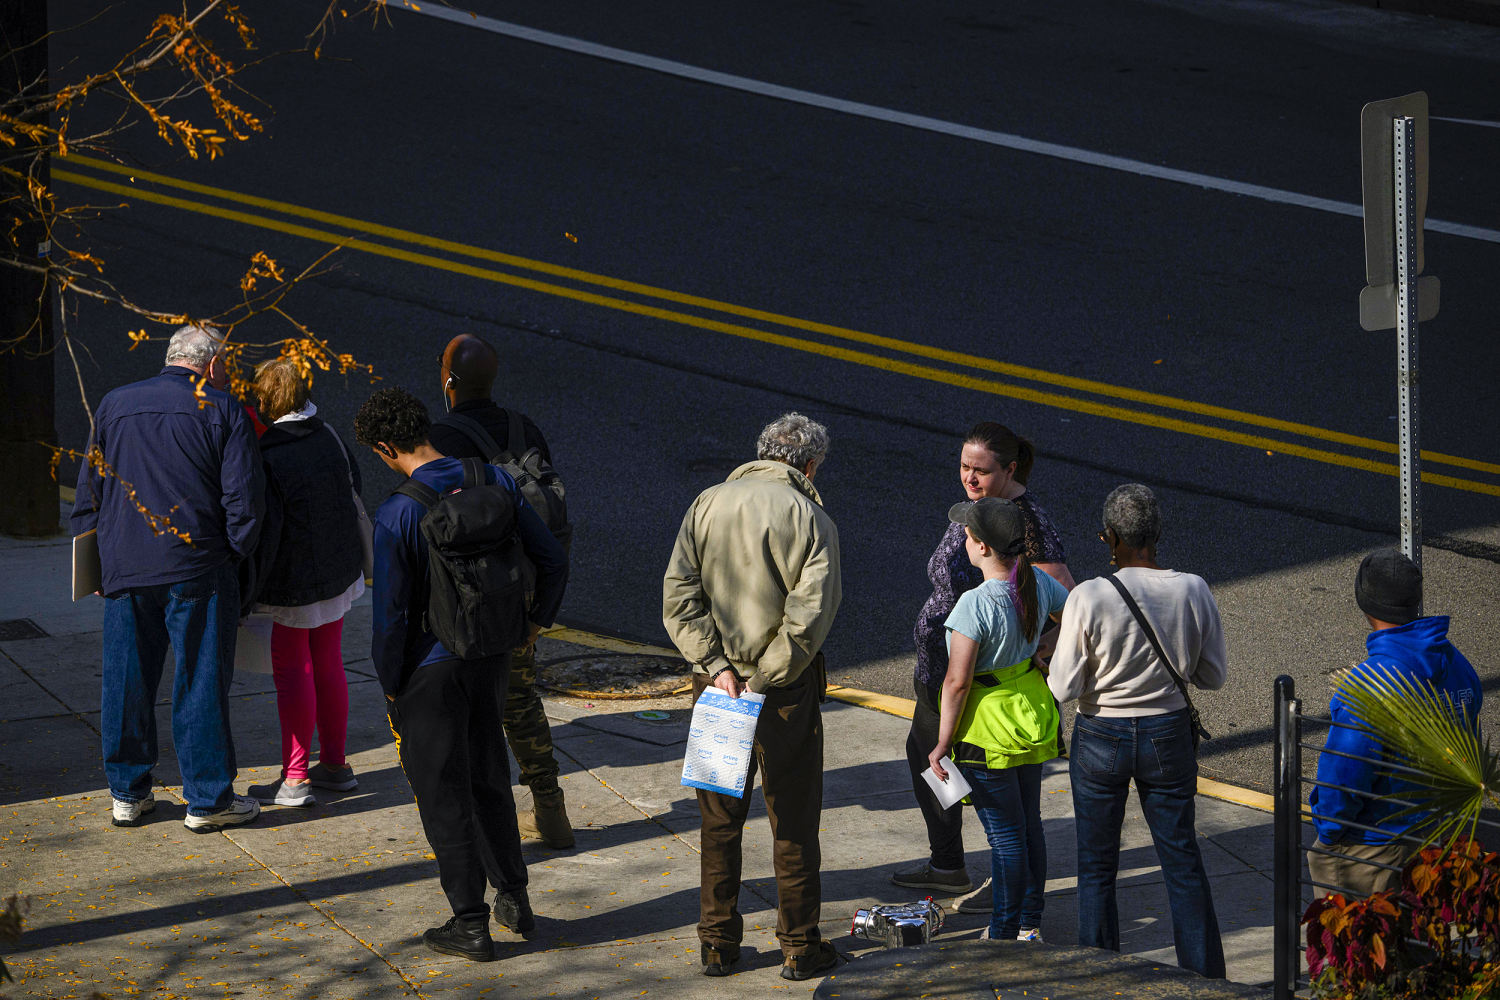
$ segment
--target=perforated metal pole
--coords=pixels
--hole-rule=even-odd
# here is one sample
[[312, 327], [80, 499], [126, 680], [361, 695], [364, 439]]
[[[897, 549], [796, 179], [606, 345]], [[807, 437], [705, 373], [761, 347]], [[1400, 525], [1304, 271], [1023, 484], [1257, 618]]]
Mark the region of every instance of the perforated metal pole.
[[1415, 118], [1393, 118], [1393, 159], [1398, 355], [1398, 423], [1401, 489], [1400, 516], [1402, 551], [1420, 567], [1422, 562], [1422, 538], [1420, 492], [1419, 400], [1417, 269], [1417, 213], [1415, 208], [1416, 128]]

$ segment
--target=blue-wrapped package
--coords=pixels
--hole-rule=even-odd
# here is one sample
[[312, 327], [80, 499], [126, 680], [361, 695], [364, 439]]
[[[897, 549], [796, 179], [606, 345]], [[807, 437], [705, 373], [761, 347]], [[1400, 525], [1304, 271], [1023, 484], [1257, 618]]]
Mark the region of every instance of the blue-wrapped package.
[[714, 687], [708, 687], [699, 698], [694, 707], [684, 761], [681, 784], [743, 798], [757, 722], [765, 696], [746, 691], [737, 699]]

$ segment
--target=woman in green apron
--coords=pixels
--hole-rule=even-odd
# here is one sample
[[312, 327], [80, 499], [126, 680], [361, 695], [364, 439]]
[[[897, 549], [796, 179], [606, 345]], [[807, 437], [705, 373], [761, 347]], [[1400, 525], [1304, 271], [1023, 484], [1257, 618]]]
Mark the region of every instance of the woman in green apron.
[[948, 779], [942, 760], [950, 755], [973, 789], [970, 797], [992, 848], [993, 903], [990, 924], [982, 936], [998, 940], [1039, 940], [1046, 874], [1046, 849], [1040, 815], [1041, 764], [1057, 756], [1058, 713], [1044, 677], [1033, 662], [1046, 618], [1059, 619], [1068, 591], [1048, 574], [1034, 571], [1025, 556], [1025, 522], [1021, 510], [1012, 501], [988, 497], [952, 507], [949, 520], [965, 526], [968, 558], [983, 574], [984, 583], [962, 595], [946, 622], [949, 662], [942, 689], [938, 740], [928, 762], [939, 779]]

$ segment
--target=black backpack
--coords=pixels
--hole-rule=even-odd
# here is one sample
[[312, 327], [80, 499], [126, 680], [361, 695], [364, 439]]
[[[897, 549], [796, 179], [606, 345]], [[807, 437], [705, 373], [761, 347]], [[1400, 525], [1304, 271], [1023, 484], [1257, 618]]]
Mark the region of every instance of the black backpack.
[[516, 483], [522, 495], [568, 553], [570, 549], [572, 529], [568, 522], [565, 487], [560, 477], [541, 454], [540, 449], [526, 447], [522, 418], [518, 411], [509, 408], [507, 444], [503, 449], [478, 421], [465, 414], [449, 412], [437, 421], [461, 432], [484, 454], [489, 462], [504, 469]]
[[424, 626], [450, 651], [464, 660], [499, 655], [520, 646], [526, 638], [530, 597], [534, 587], [534, 572], [518, 532], [514, 495], [503, 483], [485, 484], [483, 462], [468, 457], [463, 461], [464, 477], [460, 487], [441, 495], [426, 485], [409, 479], [395, 491], [417, 500], [427, 508], [419, 529], [428, 546], [428, 600]]

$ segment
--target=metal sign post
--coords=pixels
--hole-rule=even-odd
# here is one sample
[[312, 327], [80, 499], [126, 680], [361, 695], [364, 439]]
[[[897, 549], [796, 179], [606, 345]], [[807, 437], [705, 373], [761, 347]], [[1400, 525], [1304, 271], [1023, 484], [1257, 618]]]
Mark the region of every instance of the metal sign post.
[[1393, 119], [1393, 201], [1395, 228], [1396, 325], [1398, 341], [1398, 423], [1401, 489], [1400, 506], [1401, 550], [1420, 567], [1422, 562], [1422, 539], [1420, 493], [1419, 401], [1417, 258], [1418, 213], [1415, 206], [1416, 120], [1408, 116]]
[[1418, 92], [1366, 105], [1361, 114], [1362, 175], [1367, 284], [1359, 296], [1360, 325], [1368, 332], [1396, 328], [1398, 341], [1398, 423], [1400, 467], [1400, 530], [1402, 551], [1420, 567], [1422, 559], [1422, 529], [1420, 486], [1418, 324], [1438, 315], [1440, 287], [1437, 277], [1424, 274], [1423, 225], [1426, 211], [1428, 170], [1427, 142], [1428, 102], [1426, 93]]

